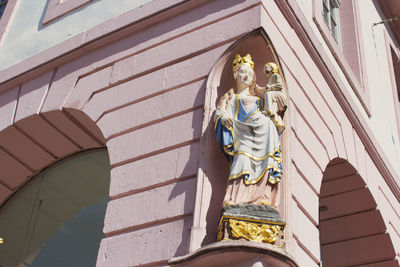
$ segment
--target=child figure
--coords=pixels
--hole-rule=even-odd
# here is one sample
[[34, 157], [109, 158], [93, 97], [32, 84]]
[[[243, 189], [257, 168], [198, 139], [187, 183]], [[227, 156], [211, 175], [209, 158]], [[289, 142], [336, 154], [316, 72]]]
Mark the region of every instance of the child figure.
[[270, 117], [277, 129], [279, 134], [281, 134], [285, 128], [283, 120], [280, 114], [284, 113], [287, 107], [287, 99], [284, 90], [282, 79], [278, 72], [278, 68], [276, 64], [272, 62], [268, 62], [264, 67], [264, 71], [268, 79], [267, 83], [264, 90], [259, 90], [264, 92], [264, 109], [263, 113]]

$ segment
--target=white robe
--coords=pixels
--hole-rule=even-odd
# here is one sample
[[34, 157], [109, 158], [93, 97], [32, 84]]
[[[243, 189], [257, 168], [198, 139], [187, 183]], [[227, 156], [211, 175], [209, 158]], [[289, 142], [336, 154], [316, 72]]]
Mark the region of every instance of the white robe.
[[[231, 164], [227, 194], [224, 202], [229, 202], [230, 204], [243, 203], [253, 203], [257, 201], [271, 202], [271, 196], [259, 196], [269, 190], [264, 187], [277, 184], [280, 180], [282, 175], [282, 171], [279, 136], [275, 126], [269, 117], [261, 113], [262, 108], [258, 99], [259, 106], [255, 107], [247, 114], [241, 104], [238, 95], [234, 95], [224, 108], [217, 110], [215, 119], [217, 135], [222, 140], [218, 140], [223, 149], [224, 153], [232, 160]], [[223, 116], [227, 116], [233, 119], [233, 125], [231, 129], [228, 129], [232, 138], [226, 138], [226, 134], [222, 137], [217, 133], [225, 128], [221, 124], [220, 120]], [[237, 188], [243, 183], [243, 188]], [[234, 196], [240, 193], [242, 196]], [[265, 189], [258, 188], [260, 186]]]

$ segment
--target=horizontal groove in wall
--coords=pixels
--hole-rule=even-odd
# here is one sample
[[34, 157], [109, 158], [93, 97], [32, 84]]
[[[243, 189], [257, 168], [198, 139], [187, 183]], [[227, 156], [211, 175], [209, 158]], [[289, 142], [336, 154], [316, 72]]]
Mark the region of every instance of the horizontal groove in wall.
[[156, 226], [170, 222], [176, 221], [193, 215], [193, 213], [187, 213], [189, 214], [185, 214], [167, 218], [146, 223], [125, 228], [110, 232], [106, 233], [104, 233], [106, 237], [110, 237], [118, 235], [125, 234], [139, 230], [141, 230], [147, 228]]
[[169, 92], [174, 90], [194, 83], [203, 80], [207, 78], [207, 76], [203, 76], [193, 80], [177, 85], [167, 89], [161, 90], [153, 94], [148, 95], [134, 100], [130, 102], [125, 103], [121, 105], [116, 106], [110, 109], [104, 111], [95, 122], [97, 123], [98, 122], [107, 114], [121, 109], [135, 104], [165, 93]]
[[[319, 200], [329, 198], [334, 196], [338, 196], [339, 195], [348, 193], [360, 190], [362, 188], [357, 188], [355, 189], [345, 190], [338, 193], [328, 195], [324, 196], [322, 196], [318, 199], [321, 199]], [[367, 190], [367, 187], [363, 187], [366, 188]]]
[[12, 192], [15, 190], [4, 183], [4, 182], [0, 180], [0, 185], [1, 185], [7, 189]]
[[46, 117], [41, 114], [38, 115], [49, 125], [56, 131], [65, 138], [78, 148], [80, 150], [81, 150], [84, 148], [81, 146], [77, 143], [64, 132], [59, 129], [59, 128], [49, 121]]
[[25, 168], [29, 171], [33, 173], [35, 173], [35, 170], [29, 167], [29, 165], [20, 159], [10, 151], [9, 151], [3, 147], [1, 145], [0, 148], [2, 150], [12, 158]]
[[[328, 183], [334, 181], [336, 181], [342, 179], [346, 179], [346, 178], [354, 176], [358, 174], [359, 173], [355, 172], [351, 174], [347, 174], [345, 175], [332, 178], [329, 178], [329, 180], [323, 179], [322, 178], [322, 183]], [[362, 179], [361, 176], [360, 179]], [[328, 166], [327, 168], [329, 168]]]
[[292, 198], [294, 202], [295, 202], [298, 207], [302, 212], [315, 227], [318, 227], [318, 222], [315, 221], [305, 208], [301, 204], [293, 194], [292, 193]]
[[295, 234], [293, 233], [292, 235], [294, 240], [295, 240], [297, 244], [317, 265], [321, 264], [320, 263], [320, 262], [307, 248]]
[[346, 218], [344, 217], [360, 214], [376, 210], [375, 208], [373, 209], [369, 209], [355, 212], [346, 214], [344, 215], [342, 215], [330, 218], [321, 220], [320, 218], [320, 222], [324, 222], [337, 219], [340, 218]]
[[379, 236], [385, 234], [385, 232], [380, 232], [382, 233], [376, 233], [362, 236], [354, 238], [351, 238], [343, 240], [336, 241], [327, 243], [321, 243], [321, 247], [323, 250], [323, 246], [327, 246], [335, 244], [340, 244], [338, 243], [346, 242], [354, 240], [361, 240], [365, 238], [376, 236]]
[[133, 127], [117, 133], [111, 135], [105, 140], [108, 141], [112, 139], [132, 132], [140, 129], [145, 128], [150, 126], [179, 116], [198, 110], [203, 108], [203, 105], [199, 105], [201, 106], [196, 106], [167, 116], [162, 118], [158, 119], [139, 125]]
[[316, 189], [303, 173], [297, 166], [295, 161], [293, 159], [291, 160], [293, 165], [294, 165], [294, 167], [297, 172], [302, 178], [308, 186], [315, 194], [316, 195], [318, 196], [319, 194], [318, 190]]
[[27, 133], [21, 129], [16, 125], [14, 125], [14, 128], [17, 130], [28, 139], [34, 144], [37, 146], [46, 153], [50, 155], [54, 160], [58, 159], [58, 157], [49, 151], [45, 148], [33, 138]]
[[[311, 131], [322, 146], [323, 147], [325, 152], [328, 159], [330, 158], [326, 147], [323, 141], [322, 140], [308, 121], [304, 116], [293, 100], [292, 98], [292, 104], [295, 109], [295, 111], [293, 110], [290, 111], [293, 112], [297, 111], [296, 112], [302, 119], [305, 123], [305, 126]], [[292, 124], [292, 129], [294, 129], [293, 126]], [[333, 139], [333, 136], [332, 137]]]
[[330, 167], [331, 167], [342, 164], [348, 162], [344, 159], [337, 159], [335, 160], [340, 160], [333, 163], [329, 163], [327, 167], [327, 168]]
[[62, 111], [66, 117], [86, 134], [102, 147], [106, 145], [100, 140], [86, 127], [71, 114], [70, 114], [68, 110], [64, 109], [62, 109]]
[[[299, 88], [301, 88], [301, 90], [307, 100], [312, 107], [314, 111], [315, 112], [326, 127], [331, 133], [333, 135], [332, 131], [330, 127], [321, 114], [310, 98], [301, 84], [294, 74], [291, 70], [289, 66], [285, 63], [283, 59], [281, 59], [283, 63], [284, 64], [286, 65], [286, 69], [291, 73], [291, 75], [296, 82]], [[326, 102], [327, 101], [324, 102], [327, 108], [329, 109], [330, 113], [337, 122], [337, 119], [333, 113], [331, 109]], [[295, 106], [297, 110], [299, 110], [296, 104], [295, 103], [294, 99], [291, 98], [293, 103]], [[300, 115], [303, 117], [304, 117], [302, 114]], [[315, 85], [314, 81], [313, 84]], [[319, 90], [317, 89], [316, 89], [317, 91]]]
[[256, 3], [243, 9], [233, 12], [225, 16], [216, 19], [205, 23], [201, 25], [194, 27], [193, 28], [177, 34], [173, 36], [153, 44], [121, 57], [121, 58], [111, 61], [99, 67], [80, 75], [78, 79], [84, 78], [84, 77], [94, 73], [110, 66], [114, 64], [119, 61], [126, 59], [144, 52], [158, 46], [184, 36], [191, 33], [204, 28], [211, 25], [223, 20], [239, 14], [247, 11], [255, 7], [260, 5], [260, 3]]
[[199, 142], [200, 139], [198, 138], [188, 141], [184, 142], [170, 146], [148, 153], [129, 159], [119, 162], [112, 164], [111, 167], [112, 168], [118, 167], [123, 165], [129, 163], [155, 155], [174, 149], [178, 148], [192, 144]]
[[[390, 266], [394, 266], [394, 267], [398, 266], [399, 262], [398, 259], [393, 259], [395, 260], [389, 260], [375, 261], [366, 263], [362, 265], [356, 265], [353, 267], [365, 267], [363, 266], [369, 267]], [[400, 252], [396, 254], [398, 255], [396, 256], [400, 257]], [[393, 264], [397, 264], [398, 265], [393, 265]]]
[[[399, 239], [400, 239], [400, 234], [398, 230], [395, 226], [393, 222], [389, 220], [389, 222], [388, 223], [396, 234]], [[399, 252], [400, 254], [400, 251]]]
[[400, 220], [400, 217], [399, 210], [394, 207], [391, 201], [390, 202], [386, 194], [381, 187], [382, 186], [378, 186], [378, 188], [381, 193], [393, 211], [396, 215], [399, 220]]
[[313, 162], [314, 162], [321, 172], [323, 172], [324, 171], [322, 166], [320, 166], [320, 164], [316, 161], [315, 157], [313, 157], [312, 153], [309, 151], [300, 139], [297, 134], [295, 129], [292, 126], [291, 129], [292, 131], [294, 136], [299, 143], [307, 153], [309, 155]]
[[[198, 46], [194, 46], [193, 48], [184, 50], [185, 53], [181, 55], [176, 53], [171, 56], [159, 61], [158, 65], [150, 64], [145, 66], [145, 68], [139, 69], [130, 74], [126, 73], [120, 77], [118, 77], [115, 80], [111, 79], [112, 83], [107, 85], [90, 93], [88, 97], [90, 101], [95, 94], [103, 91], [115, 86], [137, 78], [147, 74], [151, 73], [160, 69], [204, 53], [213, 49], [221, 46], [226, 45], [236, 40], [242, 36], [246, 32], [241, 28], [241, 30], [237, 32], [233, 31], [227, 36], [225, 40], [221, 40], [218, 38], [211, 42], [208, 47]], [[203, 38], [204, 33], [196, 32], [195, 36], [190, 35], [191, 39], [186, 37], [182, 38], [182, 42], [185, 42], [189, 44], [188, 47], [190, 47], [194, 39], [199, 36]], [[232, 19], [232, 16], [244, 16], [240, 13], [245, 13], [247, 9], [249, 13], [255, 8], [248, 7], [245, 9], [240, 11], [237, 15], [226, 16], [227, 18]], [[124, 59], [123, 57], [114, 62], [129, 61], [134, 61], [133, 59], [138, 55], [142, 55], [136, 53], [130, 57]], [[221, 25], [217, 25], [221, 27], [226, 27], [227, 22], [224, 21]], [[155, 53], [157, 54], [161, 53], [159, 45]], [[144, 56], [149, 57], [149, 52], [146, 52]], [[143, 58], [138, 58], [138, 60], [143, 60]], [[211, 29], [207, 29], [207, 31], [212, 31]], [[171, 49], [171, 46], [166, 48]], [[80, 77], [83, 78], [82, 74]]]
[[110, 197], [111, 200], [119, 199], [125, 197], [140, 193], [146, 191], [161, 187], [178, 182], [180, 182], [195, 178], [196, 178], [197, 174], [187, 176], [174, 178], [167, 181], [155, 184], [145, 187], [137, 189], [132, 190], [115, 195], [111, 196]]
[[91, 94], [88, 101], [93, 98], [94, 95], [101, 92], [113, 87], [132, 80], [145, 75], [156, 71], [165, 68], [169, 66], [180, 62], [191, 58], [197, 56], [214, 49], [230, 43], [238, 39], [241, 35], [238, 35], [226, 40], [220, 42], [211, 46], [198, 50], [187, 55], [170, 61], [160, 65], [158, 65], [149, 69], [133, 75], [119, 81], [115, 83], [102, 88], [95, 91]]

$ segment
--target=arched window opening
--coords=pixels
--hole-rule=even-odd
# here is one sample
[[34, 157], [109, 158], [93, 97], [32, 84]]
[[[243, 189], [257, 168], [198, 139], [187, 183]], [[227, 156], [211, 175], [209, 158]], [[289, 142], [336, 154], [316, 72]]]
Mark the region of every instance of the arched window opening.
[[108, 199], [110, 167], [107, 151], [103, 149], [78, 154], [55, 164], [38, 175], [12, 197], [0, 210], [0, 235], [4, 240], [4, 244], [0, 245], [0, 266], [60, 266], [95, 266], [99, 245], [103, 236], [103, 228], [105, 212]]

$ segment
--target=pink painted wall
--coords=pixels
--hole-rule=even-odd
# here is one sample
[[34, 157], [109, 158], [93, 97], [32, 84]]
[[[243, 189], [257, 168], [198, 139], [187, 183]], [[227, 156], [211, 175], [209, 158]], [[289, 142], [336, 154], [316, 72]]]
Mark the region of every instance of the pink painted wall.
[[[386, 234], [379, 232], [376, 237], [383, 242], [378, 256], [367, 259], [359, 254], [353, 264], [364, 264], [374, 261], [395, 261], [392, 251], [400, 250], [400, 225], [398, 193], [390, 182], [390, 175], [395, 176], [387, 162], [379, 158], [379, 150], [370, 141], [368, 125], [357, 119], [360, 114], [340, 93], [339, 78], [316, 55], [322, 53], [317, 44], [314, 52], [281, 1], [269, 0], [205, 1], [192, 6], [192, 1], [114, 33], [112, 39], [105, 36], [85, 47], [83, 52], [75, 52], [20, 75], [13, 73], [9, 80], [0, 84], [0, 156], [0, 167], [6, 175], [0, 177], [0, 200], [5, 200], [33, 175], [53, 162], [75, 152], [93, 147], [107, 146], [111, 167], [110, 201], [108, 205], [104, 226], [106, 237], [101, 243], [97, 262], [98, 266], [166, 265], [171, 257], [183, 255], [217, 239], [214, 234], [225, 181], [223, 175], [228, 167], [219, 151], [211, 146], [214, 142], [212, 117], [217, 97], [226, 89], [227, 83], [213, 78], [224, 56], [232, 52], [258, 48], [269, 51], [259, 30], [256, 44], [236, 41], [245, 35], [261, 28], [270, 39], [282, 68], [289, 97], [289, 108], [285, 117], [288, 126], [284, 132], [286, 187], [281, 212], [288, 222], [286, 230], [286, 250], [295, 257], [300, 266], [318, 266], [321, 260], [319, 223], [320, 218], [321, 185], [331, 171], [333, 178], [352, 177], [354, 169], [365, 186], [365, 199], [373, 200], [370, 208], [377, 209], [382, 219]], [[346, 168], [330, 169], [339, 157]], [[342, 201], [344, 196], [340, 190], [335, 193]], [[350, 192], [355, 194], [361, 189], [356, 186]], [[67, 47], [60, 46], [60, 51], [69, 51]], [[361, 244], [366, 236], [359, 236]], [[273, 58], [272, 53], [264, 57]]]
[[[387, 184], [376, 166], [372, 162], [374, 156], [361, 138], [361, 134], [348, 112], [340, 103], [330, 83], [323, 75], [321, 69], [311, 57], [308, 49], [300, 42], [298, 34], [292, 31], [285, 17], [283, 17], [271, 1], [265, 1], [265, 15], [262, 20], [262, 24], [269, 35], [273, 43], [277, 44], [276, 49], [283, 66], [290, 99], [289, 113], [291, 126], [289, 131], [290, 147], [289, 177], [292, 191], [289, 197], [291, 201], [291, 213], [288, 217], [292, 219], [292, 234], [294, 241], [287, 246], [292, 248], [295, 255], [308, 263], [303, 266], [311, 266], [319, 264], [320, 258], [320, 251], [319, 244], [315, 242], [319, 237], [318, 223], [321, 218], [318, 212], [318, 202], [321, 180], [329, 162], [338, 157], [345, 159], [351, 164], [362, 177], [377, 203], [379, 210], [388, 205], [385, 201], [379, 202], [381, 194], [392, 197], [392, 203], [391, 212], [395, 212], [399, 207], [399, 201], [394, 196], [392, 190], [377, 192], [377, 184]], [[389, 230], [400, 217], [396, 215], [385, 220], [387, 229], [393, 233], [391, 237], [394, 244], [398, 243], [399, 237], [396, 233], [399, 226], [395, 226], [396, 230]], [[345, 169], [338, 169], [335, 177], [346, 177]], [[360, 256], [355, 261], [359, 264], [365, 264], [369, 260]], [[377, 256], [376, 261], [383, 261], [385, 257]], [[392, 250], [388, 250], [388, 258], [393, 257]], [[368, 172], [366, 168], [375, 168], [374, 173]], [[343, 205], [351, 205], [350, 201], [345, 201]], [[396, 250], [400, 249], [396, 246]]]

